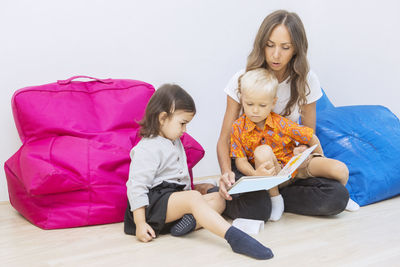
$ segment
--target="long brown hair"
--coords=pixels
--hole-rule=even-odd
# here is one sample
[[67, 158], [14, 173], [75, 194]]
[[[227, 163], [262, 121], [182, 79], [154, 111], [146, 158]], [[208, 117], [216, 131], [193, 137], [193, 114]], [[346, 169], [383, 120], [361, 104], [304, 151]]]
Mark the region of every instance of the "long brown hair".
[[160, 130], [159, 113], [166, 112], [168, 116], [172, 116], [173, 113], [178, 110], [182, 110], [196, 114], [196, 109], [194, 101], [190, 95], [183, 89], [179, 86], [175, 84], [164, 84], [156, 90], [156, 91], [150, 99], [146, 107], [144, 118], [139, 122], [140, 126], [140, 135], [143, 137], [154, 137], [159, 135]]
[[289, 79], [291, 91], [291, 95], [282, 115], [286, 116], [290, 115], [295, 104], [298, 104], [301, 112], [302, 106], [307, 103], [306, 98], [310, 91], [307, 81], [307, 75], [309, 71], [309, 67], [307, 59], [308, 42], [303, 24], [299, 16], [295, 13], [284, 10], [278, 10], [266, 16], [259, 29], [254, 42], [253, 49], [249, 55], [247, 61], [246, 71], [252, 70], [260, 67], [268, 69], [268, 66], [265, 59], [265, 47], [273, 30], [279, 25], [285, 25], [290, 34], [292, 43], [294, 47], [294, 54], [287, 67], [287, 71], [289, 75]]

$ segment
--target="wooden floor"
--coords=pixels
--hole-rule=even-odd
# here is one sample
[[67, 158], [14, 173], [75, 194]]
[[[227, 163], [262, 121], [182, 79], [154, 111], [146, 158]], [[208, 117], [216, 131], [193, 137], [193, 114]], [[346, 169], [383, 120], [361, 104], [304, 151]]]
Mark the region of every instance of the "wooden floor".
[[337, 216], [327, 218], [303, 216], [286, 213], [279, 222], [268, 222], [262, 232], [255, 236], [260, 241], [273, 250], [275, 257], [267, 261], [258, 261], [232, 252], [226, 241], [215, 236], [203, 229], [183, 237], [179, 238], [168, 235], [162, 236], [149, 243], [140, 243], [134, 237], [123, 234], [123, 223], [58, 230], [41, 230], [28, 222], [6, 202], [0, 203], [0, 266], [192, 266], [241, 266], [385, 266], [400, 266], [400, 196], [382, 202], [363, 207], [357, 212], [344, 212]]

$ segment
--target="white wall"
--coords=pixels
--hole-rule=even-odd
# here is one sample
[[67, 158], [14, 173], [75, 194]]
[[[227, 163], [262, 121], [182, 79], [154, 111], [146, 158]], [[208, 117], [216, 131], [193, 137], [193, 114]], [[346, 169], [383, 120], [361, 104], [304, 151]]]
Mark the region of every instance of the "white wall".
[[[70, 0], [66, 1], [42, 0], [2, 0], [0, 4], [0, 89], [2, 137], [1, 141], [0, 160], [2, 164], [21, 146], [13, 121], [10, 102], [13, 92], [22, 87], [47, 83], [79, 74], [89, 75], [102, 78], [130, 78], [143, 80], [158, 86], [166, 82], [175, 82], [184, 87], [195, 99], [199, 111], [189, 128], [189, 133], [201, 143], [206, 151], [206, 156], [194, 169], [196, 177], [214, 175], [219, 172], [215, 148], [225, 107], [224, 86], [234, 72], [243, 67], [260, 23], [267, 14], [276, 9], [287, 9], [298, 13], [305, 24], [310, 46], [309, 55], [311, 67], [319, 76], [322, 86], [336, 105], [379, 104], [389, 107], [395, 114], [400, 115], [399, 97], [400, 57], [399, 49], [400, 5], [397, 0], [389, 1], [315, 1], [209, 0], [188, 1], [170, 0], [147, 1], [129, 0], [100, 1]], [[9, 200], [4, 171], [0, 175], [0, 201]]]

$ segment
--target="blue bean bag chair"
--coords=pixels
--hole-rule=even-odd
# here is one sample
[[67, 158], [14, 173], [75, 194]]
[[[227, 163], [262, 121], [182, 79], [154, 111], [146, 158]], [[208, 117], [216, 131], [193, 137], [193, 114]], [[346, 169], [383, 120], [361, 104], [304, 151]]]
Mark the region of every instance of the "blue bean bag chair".
[[327, 157], [339, 160], [347, 164], [350, 173], [348, 182], [346, 186], [352, 199], [362, 206], [393, 197], [400, 194], [400, 123], [398, 118], [388, 109], [382, 106], [369, 105], [359, 106], [350, 106], [336, 107], [332, 104], [324, 93], [323, 97], [317, 102], [317, 121], [316, 133], [320, 140], [325, 154]]

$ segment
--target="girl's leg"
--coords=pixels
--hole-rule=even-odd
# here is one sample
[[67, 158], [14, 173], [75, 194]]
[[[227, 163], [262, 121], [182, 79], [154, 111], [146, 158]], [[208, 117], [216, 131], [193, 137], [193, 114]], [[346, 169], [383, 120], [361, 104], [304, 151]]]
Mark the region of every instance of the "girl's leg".
[[[214, 193], [210, 193], [203, 195], [202, 196], [210, 207], [214, 210], [220, 214], [225, 210], [226, 205], [226, 201], [221, 196], [218, 192], [212, 192]], [[200, 224], [197, 224], [195, 228], [196, 230], [202, 227]], [[186, 215], [183, 216], [191, 216], [186, 214]]]
[[212, 209], [216, 211], [220, 214], [225, 210], [226, 205], [226, 201], [221, 196], [218, 192], [212, 192], [214, 193], [209, 193], [201, 196], [204, 198], [204, 199]]
[[307, 168], [311, 175], [317, 177], [324, 177], [329, 179], [333, 179], [339, 181], [342, 185], [346, 185], [349, 177], [349, 172], [347, 166], [343, 162], [333, 159], [326, 158], [322, 157], [315, 157], [311, 159], [309, 164]]
[[[261, 164], [268, 163], [270, 168], [275, 167], [275, 176], [279, 172], [281, 168], [278, 162], [276, 157], [271, 148], [267, 145], [261, 145], [256, 148], [254, 153], [255, 161], [255, 167], [258, 168]], [[271, 221], [278, 221], [281, 217], [283, 213], [284, 209], [284, 202], [282, 197], [279, 192], [278, 186], [270, 189], [269, 192], [271, 199], [272, 208], [270, 218]]]
[[211, 207], [198, 191], [191, 191], [177, 192], [170, 195], [168, 202], [166, 218], [166, 223], [174, 221], [180, 218], [185, 214], [192, 214], [203, 227], [217, 235], [226, 239], [235, 252], [243, 254], [260, 259], [268, 259], [273, 257], [272, 251], [248, 235], [236, 228], [231, 226], [220, 214]]
[[170, 197], [168, 203], [166, 218], [166, 223], [171, 222], [176, 220], [182, 218], [184, 214], [193, 214], [193, 215], [198, 223], [199, 224], [208, 230], [221, 237], [223, 237], [230, 226], [230, 224], [226, 221], [223, 218], [217, 211], [210, 207], [208, 203], [198, 191], [190, 190], [192, 191], [186, 191], [173, 193]]
[[[171, 234], [175, 236], [181, 236], [198, 229], [202, 227], [199, 223], [197, 223], [193, 215], [191, 214], [185, 214], [171, 229]], [[220, 214], [225, 210], [226, 203], [225, 199], [222, 198], [218, 192], [214, 192], [214, 193], [205, 194], [204, 196], [202, 193], [202, 196], [209, 206]]]

